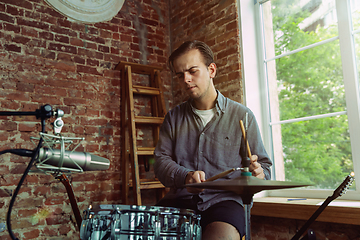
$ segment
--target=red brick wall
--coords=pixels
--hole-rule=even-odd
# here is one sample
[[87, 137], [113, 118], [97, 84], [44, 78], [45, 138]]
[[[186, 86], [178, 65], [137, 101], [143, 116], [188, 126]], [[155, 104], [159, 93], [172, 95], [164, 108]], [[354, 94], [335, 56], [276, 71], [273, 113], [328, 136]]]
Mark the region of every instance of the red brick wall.
[[[166, 103], [168, 110], [183, 100], [185, 96], [171, 77], [165, 63], [169, 52], [186, 40], [199, 39], [209, 44], [215, 52], [215, 59], [218, 66], [218, 74], [215, 80], [216, 87], [227, 96], [238, 101], [242, 101], [241, 50], [239, 46], [237, 5], [235, 0], [218, 0], [204, 1], [126, 0], [124, 6], [116, 17], [110, 21], [96, 24], [84, 24], [71, 22], [51, 8], [42, 0], [0, 0], [0, 111], [34, 111], [46, 103], [65, 111], [63, 136], [86, 137], [79, 149], [107, 158], [112, 162], [108, 171], [89, 172], [74, 174], [70, 177], [81, 213], [90, 204], [121, 204], [120, 173], [121, 154], [120, 143], [120, 100], [121, 82], [119, 72], [114, 70], [118, 61], [127, 61], [164, 67], [162, 78], [164, 83]], [[20, 239], [78, 239], [78, 234], [65, 187], [50, 175], [32, 173], [28, 175], [12, 210], [12, 229]], [[26, 148], [31, 149], [35, 146], [29, 140], [30, 136], [37, 137], [40, 130], [40, 123], [35, 117], [1, 116], [0, 121], [0, 150], [16, 148]], [[5, 223], [7, 211], [11, 197], [30, 159], [9, 154], [0, 155], [0, 224]], [[253, 239], [289, 239], [298, 223], [294, 221], [272, 218], [253, 217]], [[317, 234], [323, 239], [356, 239], [357, 226], [331, 225], [324, 223], [317, 223]], [[144, 204], [151, 206], [154, 202], [154, 195], [149, 191], [144, 191], [142, 195]], [[0, 239], [10, 239], [6, 230], [0, 233]], [[47, 123], [47, 130], [52, 134], [51, 124], [54, 119], [49, 119]], [[145, 137], [140, 134], [138, 140], [143, 141]], [[282, 229], [291, 229], [285, 234]]]
[[[235, 0], [226, 0], [222, 1], [216, 0], [208, 0], [196, 1], [188, 0], [180, 1], [172, 0], [170, 3], [170, 14], [171, 44], [172, 50], [176, 49], [182, 42], [189, 40], [201, 40], [208, 44], [214, 52], [215, 62], [217, 65], [217, 75], [214, 79], [215, 87], [226, 96], [241, 103], [243, 94], [241, 69], [239, 32], [238, 21], [237, 5]], [[174, 83], [174, 103], [182, 102], [186, 97], [175, 81]]]
[[[120, 60], [164, 67], [169, 50], [168, 3], [163, 0], [127, 0], [121, 10], [111, 21], [93, 24], [86, 24], [71, 22], [50, 7], [42, 0], [0, 0], [0, 111], [34, 111], [44, 104], [49, 104], [66, 112], [63, 118], [65, 125], [61, 134], [68, 136], [86, 138], [78, 149], [109, 159], [111, 163], [110, 169], [106, 171], [87, 172], [74, 174], [70, 177], [81, 213], [90, 204], [121, 204], [120, 161], [121, 152], [120, 145], [120, 96], [121, 86], [120, 73], [114, 69]], [[12, 213], [12, 228], [18, 239], [78, 239], [78, 234], [67, 194], [64, 185], [50, 175], [30, 173], [27, 177], [16, 200]], [[32, 116], [1, 116], [0, 121], [0, 150], [19, 148], [33, 149], [34, 145], [29, 140], [30, 136], [39, 137], [40, 121]], [[0, 155], [0, 223], [5, 223], [7, 211], [11, 197], [30, 159], [10, 154]], [[162, 73], [166, 92], [167, 108], [171, 107], [172, 98], [169, 72], [165, 69]], [[53, 134], [51, 124], [55, 118], [46, 121], [47, 131]], [[0, 233], [0, 239], [10, 239], [6, 230]]]

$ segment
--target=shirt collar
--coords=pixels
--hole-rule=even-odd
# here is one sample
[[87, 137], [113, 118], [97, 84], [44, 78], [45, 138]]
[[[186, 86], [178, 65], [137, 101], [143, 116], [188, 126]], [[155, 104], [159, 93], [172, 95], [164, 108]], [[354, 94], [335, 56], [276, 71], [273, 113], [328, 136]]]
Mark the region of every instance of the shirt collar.
[[221, 112], [225, 112], [226, 106], [226, 98], [217, 90], [216, 89], [217, 93], [217, 96], [215, 105], [218, 112], [221, 111]]
[[[217, 99], [216, 97], [215, 103], [216, 111], [219, 112], [221, 112], [220, 111], [224, 113], [226, 108], [226, 98], [217, 90], [216, 89], [217, 95]], [[188, 101], [189, 104], [193, 112], [194, 112], [193, 100], [191, 97]]]

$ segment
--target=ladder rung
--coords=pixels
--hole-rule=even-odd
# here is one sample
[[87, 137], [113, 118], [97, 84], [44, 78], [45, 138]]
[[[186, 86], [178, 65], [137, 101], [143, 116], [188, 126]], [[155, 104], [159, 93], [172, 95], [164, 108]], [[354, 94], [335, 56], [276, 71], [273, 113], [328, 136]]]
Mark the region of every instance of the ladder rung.
[[[165, 186], [159, 181], [155, 179], [140, 179], [140, 189], [152, 189], [165, 188]], [[130, 180], [129, 183], [129, 187], [133, 187], [132, 180]]]
[[145, 178], [140, 179], [140, 184], [144, 185], [159, 184], [160, 182], [156, 177], [154, 178], [147, 179]]
[[134, 94], [140, 94], [149, 95], [153, 95], [158, 96], [160, 93], [160, 89], [152, 87], [148, 87], [144, 86], [133, 85], [133, 89], [132, 90]]
[[137, 150], [138, 155], [153, 155], [155, 148], [156, 147], [138, 147]]
[[160, 183], [145, 184], [140, 184], [140, 189], [158, 189], [165, 188], [164, 185], [159, 182]]
[[148, 65], [144, 65], [140, 64], [127, 62], [121, 61], [120, 61], [118, 65], [117, 65], [115, 69], [120, 70], [126, 66], [130, 66], [133, 73], [146, 74], [150, 75], [155, 70], [161, 71], [163, 68], [161, 67]]
[[136, 116], [135, 119], [135, 123], [141, 123], [146, 124], [144, 123], [151, 124], [162, 124], [164, 119], [163, 117], [148, 117], [140, 116]]

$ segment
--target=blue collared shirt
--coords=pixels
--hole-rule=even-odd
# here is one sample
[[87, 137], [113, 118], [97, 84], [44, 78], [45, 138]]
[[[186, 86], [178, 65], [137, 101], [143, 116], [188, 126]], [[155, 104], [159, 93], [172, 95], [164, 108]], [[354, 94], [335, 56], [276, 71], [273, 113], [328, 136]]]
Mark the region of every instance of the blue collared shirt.
[[[207, 179], [229, 169], [234, 168], [241, 167], [241, 161], [240, 150], [242, 134], [239, 122], [240, 120], [244, 121], [246, 113], [248, 113], [248, 124], [247, 137], [252, 154], [258, 156], [258, 161], [261, 165], [265, 175], [265, 179], [270, 179], [270, 167], [272, 164], [265, 150], [261, 137], [257, 123], [253, 114], [248, 108], [241, 104], [223, 96], [219, 91], [215, 105], [216, 112], [213, 118], [204, 127], [200, 118], [195, 112], [192, 103], [192, 99], [179, 105], [167, 113], [160, 130], [159, 140], [154, 153], [155, 157], [154, 171], [157, 177], [166, 187], [170, 187], [170, 191], [164, 198], [190, 198], [193, 194], [188, 192], [185, 187], [185, 179], [188, 172], [201, 170], [205, 172]], [[214, 204], [226, 200], [235, 200], [242, 205], [242, 200], [240, 196], [232, 192], [227, 192], [220, 190], [214, 190], [206, 189], [198, 195], [201, 200], [198, 204], [198, 209], [202, 211]], [[240, 176], [241, 172], [237, 171], [230, 174], [219, 180], [234, 178]]]

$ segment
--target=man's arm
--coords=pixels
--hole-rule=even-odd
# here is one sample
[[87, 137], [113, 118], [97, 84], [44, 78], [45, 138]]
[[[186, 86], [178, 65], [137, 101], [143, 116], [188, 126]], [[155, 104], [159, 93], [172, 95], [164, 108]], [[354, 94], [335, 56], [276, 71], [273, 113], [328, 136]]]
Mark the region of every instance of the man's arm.
[[255, 155], [250, 156], [251, 163], [249, 167], [249, 171], [252, 172], [252, 175], [261, 179], [270, 180], [271, 178], [271, 174], [270, 167], [273, 165], [267, 154], [264, 146], [258, 125], [256, 121], [255, 117], [251, 111], [249, 117], [249, 124], [247, 134], [247, 140], [248, 140], [251, 152]]
[[170, 123], [170, 118], [169, 114], [167, 114], [162, 125], [160, 129], [159, 138], [156, 148], [154, 152], [155, 159], [154, 170], [155, 174], [164, 186], [168, 187], [179, 188], [184, 187], [186, 177], [188, 172], [192, 171], [191, 170], [177, 164], [174, 158], [173, 154], [174, 150], [174, 146], [175, 132]]

